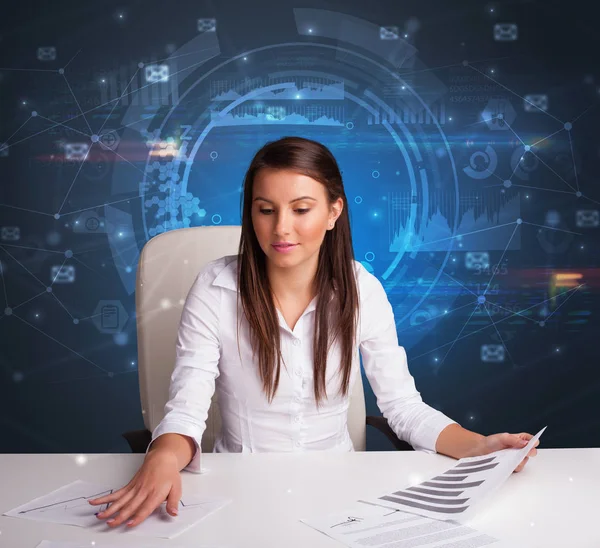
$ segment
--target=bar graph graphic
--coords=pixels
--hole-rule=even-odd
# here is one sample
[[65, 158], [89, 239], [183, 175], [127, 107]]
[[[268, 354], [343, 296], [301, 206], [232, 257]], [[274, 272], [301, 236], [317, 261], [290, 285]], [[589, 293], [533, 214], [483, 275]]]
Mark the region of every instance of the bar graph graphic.
[[426, 510], [435, 514], [450, 516], [463, 513], [469, 509], [471, 500], [481, 491], [485, 489], [486, 475], [499, 466], [499, 460], [496, 456], [465, 462], [460, 462], [454, 467], [440, 475], [411, 487], [382, 496], [378, 499], [392, 504], [395, 508], [407, 510], [414, 509]]

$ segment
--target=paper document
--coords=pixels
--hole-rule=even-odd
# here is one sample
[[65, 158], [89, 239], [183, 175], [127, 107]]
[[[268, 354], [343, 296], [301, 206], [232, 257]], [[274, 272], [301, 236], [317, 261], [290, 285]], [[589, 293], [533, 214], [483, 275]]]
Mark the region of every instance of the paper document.
[[463, 525], [433, 519], [379, 506], [360, 502], [343, 512], [339, 512], [315, 519], [301, 520], [305, 524], [350, 547], [357, 548], [385, 546], [385, 548], [477, 548], [491, 545], [495, 548], [509, 548], [506, 544], [491, 536]]
[[[101, 528], [109, 529], [105, 520], [99, 520], [95, 514], [105, 510], [108, 505], [91, 506], [88, 501], [111, 493], [116, 490], [81, 480], [77, 480], [50, 493], [7, 512], [3, 515], [39, 521], [58, 523], [96, 529]], [[194, 495], [184, 495], [180, 501], [178, 517], [170, 516], [166, 511], [166, 502], [157, 508], [148, 518], [134, 528], [128, 528], [127, 533], [168, 538], [172, 538], [180, 534], [201, 520], [225, 506], [232, 501], [221, 498], [210, 498]], [[124, 524], [119, 527], [126, 529]]]
[[465, 458], [458, 460], [454, 467], [428, 480], [404, 489], [385, 494], [375, 499], [369, 499], [369, 502], [440, 520], [456, 521], [462, 523], [470, 519], [476, 510], [476, 505], [496, 490], [510, 477], [514, 470], [527, 455], [546, 428], [545, 426], [529, 442], [523, 449], [508, 448], [483, 456]]

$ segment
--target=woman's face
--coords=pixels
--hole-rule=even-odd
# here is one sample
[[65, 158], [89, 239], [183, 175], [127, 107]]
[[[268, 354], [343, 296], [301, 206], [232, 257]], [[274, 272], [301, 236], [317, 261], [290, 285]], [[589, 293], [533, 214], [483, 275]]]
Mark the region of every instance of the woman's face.
[[[253, 187], [251, 218], [259, 244], [272, 266], [283, 267], [294, 267], [306, 262], [317, 260], [320, 247], [327, 231], [332, 229], [343, 208], [343, 201], [341, 197], [332, 204], [329, 203], [324, 185], [308, 176], [287, 170], [278, 170], [270, 168], [263, 168], [256, 174]], [[276, 244], [292, 244], [287, 246]]]

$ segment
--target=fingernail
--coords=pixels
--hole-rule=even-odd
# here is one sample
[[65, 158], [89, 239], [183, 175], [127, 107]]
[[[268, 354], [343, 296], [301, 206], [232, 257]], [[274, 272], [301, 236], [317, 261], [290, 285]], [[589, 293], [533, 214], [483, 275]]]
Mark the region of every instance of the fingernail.
[[134, 521], [134, 519], [129, 520], [126, 524], [128, 526], [132, 525]]
[[113, 518], [109, 520], [105, 523], [109, 524], [115, 521], [115, 518]]

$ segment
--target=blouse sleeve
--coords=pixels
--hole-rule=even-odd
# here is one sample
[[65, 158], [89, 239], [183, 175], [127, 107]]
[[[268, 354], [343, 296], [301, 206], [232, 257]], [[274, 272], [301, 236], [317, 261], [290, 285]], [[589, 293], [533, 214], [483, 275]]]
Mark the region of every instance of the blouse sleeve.
[[376, 397], [378, 406], [391, 428], [399, 438], [405, 440], [415, 449], [434, 454], [438, 436], [445, 427], [457, 422], [423, 402], [420, 394], [416, 389], [414, 379], [409, 371], [405, 349], [398, 345], [397, 333], [393, 311], [381, 282], [365, 269], [358, 277], [363, 279], [361, 288], [360, 337], [359, 345], [365, 372]]
[[215, 277], [209, 271], [203, 270], [197, 277], [186, 298], [178, 331], [175, 366], [170, 380], [169, 399], [165, 407], [165, 415], [152, 434], [152, 442], [162, 434], [176, 433], [188, 436], [194, 440], [196, 448], [193, 458], [184, 469], [196, 473], [200, 472], [201, 439], [206, 427], [208, 412], [215, 389], [215, 380], [219, 375], [218, 364], [220, 356], [219, 315], [221, 289], [211, 284]]

